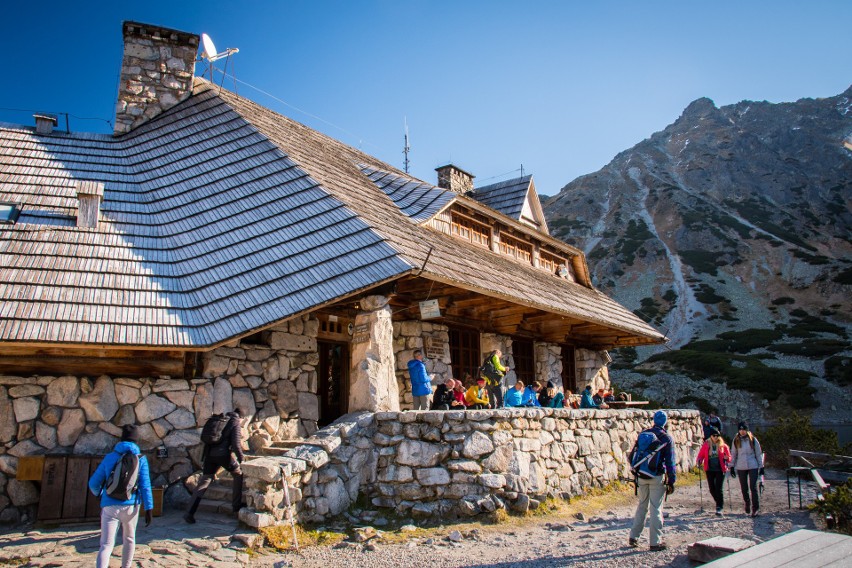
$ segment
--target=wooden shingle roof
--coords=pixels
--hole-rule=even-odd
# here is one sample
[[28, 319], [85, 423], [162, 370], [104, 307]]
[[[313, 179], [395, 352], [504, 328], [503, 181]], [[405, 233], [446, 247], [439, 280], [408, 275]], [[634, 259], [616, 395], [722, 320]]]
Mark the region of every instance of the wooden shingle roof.
[[472, 193], [471, 197], [513, 219], [519, 219], [529, 190], [531, 175], [521, 177], [475, 188]]
[[[410, 178], [379, 188], [376, 184], [386, 171], [399, 176], [399, 171], [359, 151], [241, 97], [197, 79], [192, 97], [124, 136], [56, 133], [39, 137], [32, 129], [0, 125], [0, 201], [20, 204], [21, 213], [15, 224], [0, 224], [0, 341], [54, 344], [91, 344], [193, 349], [209, 347], [415, 271], [419, 275], [547, 311], [604, 325], [653, 344], [664, 337], [623, 307], [592, 288], [572, 283], [429, 229], [424, 222], [455, 198], [447, 192]], [[78, 228], [76, 186], [81, 180], [102, 181], [105, 191], [97, 229]]]

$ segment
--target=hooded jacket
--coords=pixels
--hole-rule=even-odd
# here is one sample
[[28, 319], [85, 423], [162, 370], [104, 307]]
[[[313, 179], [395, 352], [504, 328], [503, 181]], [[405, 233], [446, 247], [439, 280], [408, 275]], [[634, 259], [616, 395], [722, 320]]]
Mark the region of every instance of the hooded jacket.
[[[732, 461], [732, 456], [729, 448], [727, 445], [717, 444], [717, 451], [722, 473], [727, 472], [728, 468]], [[704, 470], [708, 471], [710, 467], [709, 459], [711, 442], [708, 440], [703, 444], [698, 453], [696, 462], [698, 465], [702, 465]]]
[[581, 396], [580, 407], [581, 409], [594, 408], [599, 408], [599, 405], [594, 402], [590, 389], [585, 389]]
[[426, 396], [432, 393], [431, 384], [431, 380], [428, 375], [424, 361], [416, 359], [412, 359], [407, 364], [412, 386], [412, 396]]
[[[117, 444], [112, 452], [106, 455], [90, 479], [88, 484], [91, 492], [96, 496], [101, 495], [101, 507], [114, 506], [134, 505], [141, 502], [145, 511], [153, 510], [153, 498], [149, 473], [149, 467], [146, 457], [141, 455], [141, 451], [137, 444], [127, 441], [122, 441]], [[133, 453], [140, 456], [139, 461], [138, 488], [127, 501], [122, 501], [112, 498], [103, 491], [107, 478], [123, 455], [127, 453]]]

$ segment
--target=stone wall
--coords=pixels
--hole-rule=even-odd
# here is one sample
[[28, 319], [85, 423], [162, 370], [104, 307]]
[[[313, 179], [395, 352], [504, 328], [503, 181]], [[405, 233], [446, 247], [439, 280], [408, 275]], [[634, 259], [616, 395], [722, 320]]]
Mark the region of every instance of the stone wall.
[[[640, 431], [651, 424], [652, 411], [630, 410], [506, 409], [477, 411], [364, 413], [347, 416], [283, 456], [262, 458], [245, 464], [247, 508], [241, 510], [241, 519], [252, 526], [266, 526], [284, 519], [282, 480], [286, 479], [299, 521], [318, 522], [345, 511], [363, 493], [376, 507], [385, 507], [417, 517], [441, 517], [471, 516], [505, 506], [523, 512], [547, 496], [566, 498], [584, 493], [588, 488], [603, 486], [628, 475], [626, 456]], [[669, 431], [675, 440], [679, 471], [691, 467], [702, 435], [698, 411], [669, 411]]]
[[[411, 392], [411, 383], [407, 368], [407, 364], [413, 357], [414, 350], [419, 349], [424, 351], [424, 361], [428, 373], [433, 376], [433, 392], [436, 385], [443, 384], [448, 378], [452, 378], [448, 327], [440, 324], [415, 320], [406, 321], [393, 323], [393, 349], [396, 366], [396, 375], [400, 398], [400, 409], [413, 409], [413, 398]], [[426, 356], [424, 345], [429, 339], [433, 339], [437, 342], [444, 345], [443, 356], [439, 358]]]
[[550, 380], [556, 387], [562, 387], [562, 372], [563, 368], [562, 359], [562, 350], [559, 344], [540, 342], [536, 342], [534, 346], [536, 373], [536, 379], [545, 387]]
[[608, 368], [609, 359], [606, 351], [596, 351], [578, 348], [575, 351], [576, 374], [578, 387], [578, 391], [582, 391], [586, 385], [591, 385], [593, 393], [601, 388], [606, 389], [610, 389], [610, 382]]
[[[155, 487], [170, 484], [166, 497], [168, 502], [179, 503], [188, 500], [188, 491], [183, 483], [176, 483], [201, 468], [200, 429], [211, 415], [239, 408], [244, 416], [244, 438], [251, 449], [258, 450], [274, 441], [308, 437], [317, 430], [318, 407], [316, 366], [318, 362], [316, 339], [319, 321], [306, 315], [262, 333], [265, 345], [244, 342], [217, 349], [204, 355], [201, 377], [189, 380], [166, 377], [132, 378], [101, 376], [96, 378], [67, 376], [0, 377], [0, 523], [31, 519], [33, 506], [38, 500], [38, 491], [32, 482], [14, 480], [19, 456], [45, 454], [106, 454], [118, 442], [123, 424], [134, 423], [139, 426], [140, 447], [148, 455]], [[161, 447], [168, 449], [168, 458], [158, 458], [154, 450]]]

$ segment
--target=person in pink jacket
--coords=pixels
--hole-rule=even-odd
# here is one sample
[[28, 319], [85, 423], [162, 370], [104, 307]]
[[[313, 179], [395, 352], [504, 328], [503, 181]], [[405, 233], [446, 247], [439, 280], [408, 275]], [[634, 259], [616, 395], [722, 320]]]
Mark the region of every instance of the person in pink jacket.
[[724, 500], [723, 486], [726, 472], [731, 461], [731, 452], [717, 428], [710, 428], [710, 435], [700, 449], [697, 458], [697, 464], [702, 465], [707, 477], [709, 490], [716, 504], [716, 515], [722, 515]]

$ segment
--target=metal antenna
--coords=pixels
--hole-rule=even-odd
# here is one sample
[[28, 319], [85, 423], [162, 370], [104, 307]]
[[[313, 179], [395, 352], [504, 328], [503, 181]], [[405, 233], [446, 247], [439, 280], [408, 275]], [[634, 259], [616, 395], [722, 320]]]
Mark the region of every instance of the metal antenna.
[[523, 164], [521, 164], [520, 169], [520, 177], [524, 177], [524, 169]]
[[404, 151], [403, 149], [404, 157], [404, 171], [407, 175], [409, 172], [409, 151], [410, 153], [409, 135], [407, 123], [407, 116], [404, 119]]

